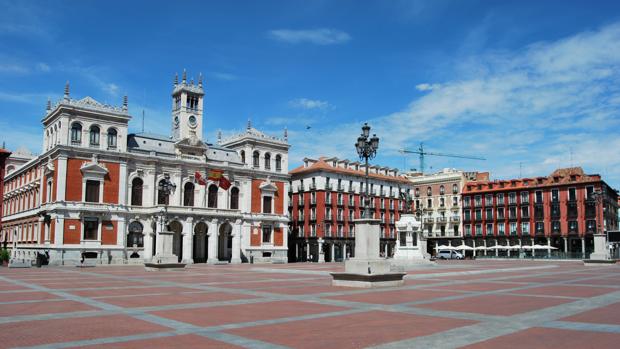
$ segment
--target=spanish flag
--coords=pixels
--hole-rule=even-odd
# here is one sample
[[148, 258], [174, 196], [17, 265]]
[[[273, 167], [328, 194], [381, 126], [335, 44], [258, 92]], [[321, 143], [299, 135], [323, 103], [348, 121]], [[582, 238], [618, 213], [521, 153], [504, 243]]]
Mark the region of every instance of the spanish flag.
[[231, 182], [225, 177], [223, 175], [219, 181], [219, 187], [225, 190], [228, 190], [231, 186]]
[[222, 170], [214, 169], [208, 169], [207, 172], [207, 176], [208, 180], [215, 181], [219, 181], [222, 177], [223, 179], [223, 172]]

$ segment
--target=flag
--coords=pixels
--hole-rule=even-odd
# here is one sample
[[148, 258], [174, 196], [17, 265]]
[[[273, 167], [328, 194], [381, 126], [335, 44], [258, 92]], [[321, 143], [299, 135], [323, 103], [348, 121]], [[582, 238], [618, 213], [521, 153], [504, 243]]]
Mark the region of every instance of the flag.
[[223, 175], [219, 181], [219, 187], [225, 190], [228, 190], [231, 186], [231, 182], [225, 177]]
[[205, 179], [204, 179], [200, 173], [201, 172], [196, 171], [194, 175], [196, 182], [201, 185], [205, 186], [207, 183]]
[[213, 169], [209, 169], [207, 172], [207, 176], [208, 180], [215, 181], [219, 181], [223, 176], [223, 171], [221, 170]]

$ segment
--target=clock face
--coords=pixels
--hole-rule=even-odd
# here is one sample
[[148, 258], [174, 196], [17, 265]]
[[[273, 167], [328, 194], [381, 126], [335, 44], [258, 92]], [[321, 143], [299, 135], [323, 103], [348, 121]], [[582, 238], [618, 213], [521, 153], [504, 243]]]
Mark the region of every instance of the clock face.
[[197, 123], [197, 120], [195, 116], [191, 115], [188, 120], [190, 126], [195, 127]]

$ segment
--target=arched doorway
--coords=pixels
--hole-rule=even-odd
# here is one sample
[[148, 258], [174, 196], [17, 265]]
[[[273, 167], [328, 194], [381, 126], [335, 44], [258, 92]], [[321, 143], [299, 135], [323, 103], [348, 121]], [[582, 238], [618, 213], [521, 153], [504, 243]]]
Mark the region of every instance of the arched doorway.
[[230, 261], [232, 252], [232, 227], [230, 223], [225, 222], [219, 227], [218, 246], [218, 259], [221, 261]]
[[200, 222], [195, 225], [194, 231], [193, 242], [194, 254], [193, 252], [194, 259], [194, 263], [206, 263], [208, 255], [208, 238], [207, 234], [208, 228], [207, 224], [204, 222]]
[[168, 230], [174, 233], [173, 236], [173, 240], [172, 253], [178, 256], [178, 262], [182, 262], [182, 256], [183, 252], [182, 250], [183, 246], [182, 239], [182, 234], [183, 228], [181, 223], [177, 221], [172, 221], [168, 226]]
[[134, 221], [129, 224], [127, 237], [127, 241], [126, 246], [130, 252], [129, 258], [139, 258], [140, 256], [137, 250], [144, 247], [143, 230], [143, 225], [138, 221]]

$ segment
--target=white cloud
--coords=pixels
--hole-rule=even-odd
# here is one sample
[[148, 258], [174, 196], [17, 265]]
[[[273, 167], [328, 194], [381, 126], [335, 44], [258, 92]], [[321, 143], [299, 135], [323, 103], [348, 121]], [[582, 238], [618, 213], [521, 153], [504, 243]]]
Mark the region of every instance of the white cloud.
[[269, 31], [270, 36], [274, 39], [283, 42], [295, 44], [300, 43], [310, 43], [322, 45], [342, 44], [350, 40], [351, 36], [347, 33], [339, 30], [324, 28], [319, 29], [301, 30], [282, 29]]
[[433, 84], [423, 83], [415, 86], [417, 90], [422, 91], [429, 91], [437, 89], [438, 89], [442, 86], [439, 84]]
[[219, 80], [230, 81], [237, 80], [238, 78], [236, 75], [228, 73], [218, 72], [214, 72], [209, 75], [212, 77]]
[[50, 72], [51, 68], [48, 64], [41, 62], [36, 65], [36, 66], [39, 71], [46, 72]]
[[103, 91], [107, 93], [112, 96], [118, 96], [119, 88], [116, 84], [112, 83], [103, 83], [102, 87]]
[[29, 68], [23, 65], [19, 64], [4, 63], [0, 63], [0, 73], [1, 73], [24, 74], [29, 72], [30, 70]]
[[309, 98], [298, 98], [293, 100], [289, 101], [289, 105], [296, 108], [311, 110], [312, 109], [325, 109], [331, 106], [330, 105], [327, 101], [326, 101], [307, 99]]

